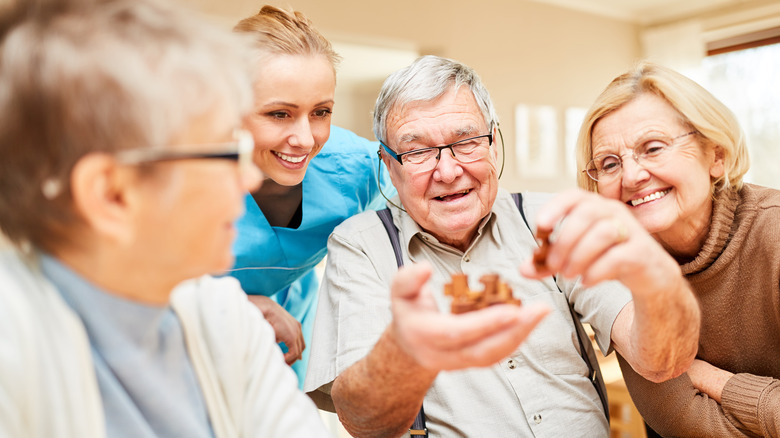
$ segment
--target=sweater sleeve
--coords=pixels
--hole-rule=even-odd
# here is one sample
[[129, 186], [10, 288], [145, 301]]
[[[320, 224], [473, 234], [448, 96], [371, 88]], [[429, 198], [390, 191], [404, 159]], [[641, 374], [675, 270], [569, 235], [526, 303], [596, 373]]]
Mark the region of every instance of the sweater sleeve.
[[735, 424], [742, 428], [747, 429], [759, 436], [770, 437], [780, 437], [780, 380], [743, 373], [739, 373], [730, 378], [723, 389], [721, 400], [723, 410], [728, 418]]
[[[640, 377], [622, 357], [617, 355], [628, 390], [636, 407], [649, 426], [662, 436], [711, 438], [718, 437], [753, 437], [758, 436], [742, 424], [732, 419], [716, 401], [701, 393], [695, 388], [686, 373], [676, 378], [662, 383], [654, 383]], [[724, 398], [727, 393], [724, 388]]]

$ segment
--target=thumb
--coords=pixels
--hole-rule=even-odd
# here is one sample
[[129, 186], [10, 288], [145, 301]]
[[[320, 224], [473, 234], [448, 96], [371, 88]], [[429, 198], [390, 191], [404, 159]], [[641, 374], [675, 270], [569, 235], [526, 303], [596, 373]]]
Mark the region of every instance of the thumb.
[[393, 281], [391, 290], [392, 294], [392, 298], [397, 299], [407, 299], [405, 300], [415, 299], [420, 293], [424, 285], [429, 279], [431, 275], [431, 268], [429, 262], [422, 262], [415, 264], [402, 267], [398, 272]]

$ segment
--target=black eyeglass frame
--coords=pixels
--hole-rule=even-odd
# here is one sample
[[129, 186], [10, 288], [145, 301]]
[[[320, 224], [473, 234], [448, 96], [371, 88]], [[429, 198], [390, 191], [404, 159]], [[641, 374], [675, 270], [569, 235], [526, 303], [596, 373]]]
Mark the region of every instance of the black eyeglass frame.
[[445, 145], [416, 149], [399, 154], [395, 152], [382, 142], [379, 143], [387, 153], [400, 164], [403, 165], [402, 157], [409, 154], [422, 152], [436, 149], [438, 152], [436, 156], [436, 160], [439, 161], [443, 149], [449, 149], [453, 157], [457, 158], [457, 156], [452, 148], [459, 144], [478, 139], [487, 137], [489, 141], [489, 147], [492, 146], [494, 136], [491, 132], [490, 134], [485, 134], [464, 139]]
[[223, 159], [240, 162], [251, 160], [251, 155], [254, 149], [254, 142], [251, 133], [243, 129], [237, 129], [234, 133], [235, 141], [220, 143], [197, 144], [199, 148], [210, 148], [218, 150], [206, 151], [186, 151], [166, 149], [142, 148], [117, 151], [114, 155], [118, 162], [127, 165], [139, 165], [149, 163], [196, 159]]
[[[212, 152], [208, 151], [197, 152], [172, 150], [164, 148], [141, 148], [116, 151], [113, 155], [117, 162], [123, 165], [136, 166], [140, 165], [181, 160], [202, 159], [221, 159], [238, 162], [239, 172], [243, 174], [248, 173], [248, 168], [253, 166], [254, 139], [251, 133], [244, 129], [236, 129], [233, 134], [235, 140], [230, 142], [197, 144], [198, 147], [220, 149]], [[63, 183], [59, 178], [51, 177], [44, 180], [41, 187], [41, 191], [46, 199], [53, 200], [63, 192]]]
[[[382, 189], [381, 174], [381, 169], [383, 161], [382, 158], [382, 147], [389, 153], [389, 155], [398, 160], [397, 155], [380, 141], [380, 148], [376, 151], [379, 158], [377, 162], [377, 174], [376, 181], [380, 193], [386, 201], [402, 211], [407, 212], [404, 208], [393, 203], [384, 193]], [[491, 133], [494, 125], [501, 141], [502, 149], [502, 162], [500, 171], [498, 177], [499, 181], [503, 173], [505, 162], [505, 144], [502, 132], [498, 123], [499, 122], [491, 122]]]

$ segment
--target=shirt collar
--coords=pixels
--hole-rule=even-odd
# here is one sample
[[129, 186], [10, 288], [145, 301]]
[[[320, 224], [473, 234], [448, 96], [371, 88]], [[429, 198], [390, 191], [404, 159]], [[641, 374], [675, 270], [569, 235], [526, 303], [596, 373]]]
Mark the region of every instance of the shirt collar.
[[[393, 217], [393, 221], [399, 231], [399, 240], [407, 256], [414, 262], [417, 262], [411, 255], [410, 246], [413, 241], [417, 240], [422, 243], [429, 246], [436, 246], [446, 250], [460, 252], [451, 246], [440, 242], [437, 238], [430, 233], [422, 229], [411, 217], [408, 213], [391, 204], [389, 207]], [[486, 233], [490, 236], [495, 236], [497, 232], [496, 206], [500, 198], [505, 193], [500, 188], [490, 212], [481, 220], [476, 232], [476, 236], [471, 243], [470, 248], [474, 246]], [[400, 199], [396, 195], [391, 201], [397, 205], [400, 205]]]

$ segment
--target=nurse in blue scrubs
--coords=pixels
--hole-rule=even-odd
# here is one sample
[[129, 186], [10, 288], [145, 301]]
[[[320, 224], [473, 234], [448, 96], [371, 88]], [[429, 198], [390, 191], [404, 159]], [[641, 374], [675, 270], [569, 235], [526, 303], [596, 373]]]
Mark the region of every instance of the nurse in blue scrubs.
[[[383, 208], [385, 203], [378, 186], [378, 143], [366, 140], [349, 131], [331, 125], [336, 80], [335, 67], [339, 59], [329, 43], [302, 14], [264, 5], [259, 13], [240, 21], [234, 30], [250, 35], [257, 44], [257, 67], [255, 85], [255, 109], [244, 121], [245, 127], [252, 132], [255, 142], [254, 161], [267, 177], [260, 189], [246, 196], [246, 214], [238, 223], [239, 236], [234, 247], [236, 259], [233, 274], [276, 331], [287, 361], [296, 372], [302, 386], [308, 361], [306, 346], [309, 342], [317, 303], [318, 280], [313, 268], [325, 257], [327, 239], [334, 228], [345, 219], [367, 209]], [[388, 196], [395, 193], [385, 171], [381, 185]]]

